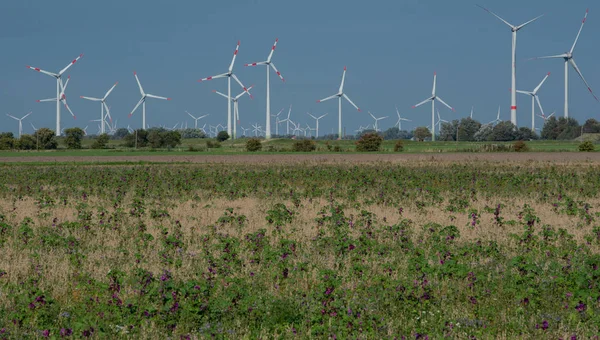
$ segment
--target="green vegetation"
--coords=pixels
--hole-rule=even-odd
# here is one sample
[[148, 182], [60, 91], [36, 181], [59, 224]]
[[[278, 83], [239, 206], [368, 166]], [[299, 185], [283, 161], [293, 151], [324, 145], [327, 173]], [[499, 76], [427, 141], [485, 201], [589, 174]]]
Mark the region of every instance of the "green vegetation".
[[63, 165], [45, 166], [3, 165], [0, 186], [0, 333], [3, 338], [63, 337], [132, 338], [166, 337], [177, 338], [481, 338], [592, 338], [600, 333], [600, 209], [600, 165], [586, 163], [552, 167], [544, 163], [502, 164], [467, 163], [456, 165], [421, 162], [409, 167], [383, 163], [364, 166], [336, 165], [130, 165]]
[[260, 139], [256, 138], [251, 138], [246, 141], [246, 150], [250, 152], [254, 152], [259, 151], [262, 149], [262, 144]]
[[369, 133], [362, 135], [360, 139], [356, 143], [356, 152], [376, 152], [381, 150], [381, 146], [384, 140], [383, 137], [376, 133]]

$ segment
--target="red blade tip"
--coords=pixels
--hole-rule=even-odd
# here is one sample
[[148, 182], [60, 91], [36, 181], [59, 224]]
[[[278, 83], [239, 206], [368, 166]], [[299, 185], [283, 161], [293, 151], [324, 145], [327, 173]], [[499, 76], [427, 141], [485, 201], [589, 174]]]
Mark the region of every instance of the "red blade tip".
[[345, 67], [344, 65], [344, 71], [348, 70], [347, 69], [346, 65]]
[[318, 100], [315, 102], [319, 103], [322, 101]]
[[172, 98], [167, 98], [168, 101], [172, 100]]
[[135, 71], [132, 72], [134, 73], [132, 74], [137, 75], [137, 72]]
[[413, 109], [417, 107], [415, 106], [410, 107]]
[[38, 103], [42, 101], [38, 100], [36, 100], [37, 103], [38, 101]]

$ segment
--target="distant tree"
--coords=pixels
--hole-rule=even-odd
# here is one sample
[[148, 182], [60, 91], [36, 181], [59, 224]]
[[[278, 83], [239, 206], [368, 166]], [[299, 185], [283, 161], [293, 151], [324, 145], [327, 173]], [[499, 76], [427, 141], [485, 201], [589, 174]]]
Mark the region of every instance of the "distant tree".
[[583, 126], [583, 133], [600, 133], [600, 122], [592, 118], [586, 121]]
[[2, 132], [4, 133], [0, 133], [0, 150], [8, 150], [13, 149], [15, 142], [14, 134], [11, 132]]
[[21, 137], [18, 141], [18, 148], [22, 150], [32, 150], [36, 149], [36, 139], [31, 135], [25, 134], [21, 136]]
[[479, 130], [474, 134], [473, 138], [474, 140], [479, 142], [483, 141], [487, 141], [489, 140], [493, 130], [493, 126], [490, 124], [486, 124], [481, 126]]
[[460, 120], [458, 127], [458, 141], [475, 141], [475, 134], [480, 130], [482, 125], [480, 122], [469, 117], [467, 117]]
[[515, 125], [508, 121], [504, 121], [499, 123], [494, 126], [491, 133], [488, 137], [488, 141], [514, 141], [517, 137], [517, 133]]
[[595, 149], [594, 144], [590, 141], [586, 141], [582, 143], [581, 143], [578, 148], [580, 152], [593, 152]]
[[338, 134], [327, 134], [322, 136], [321, 136], [317, 139], [324, 140], [337, 140], [338, 138]]
[[525, 127], [521, 127], [517, 130], [516, 139], [517, 140], [523, 141], [530, 140], [536, 140], [539, 138], [536, 133], [529, 128]]
[[246, 150], [250, 152], [260, 151], [262, 148], [261, 140], [257, 138], [249, 138], [246, 142]]
[[306, 139], [302, 139], [304, 140], [299, 140], [294, 142], [292, 146], [292, 151], [299, 152], [310, 152], [316, 150], [316, 144], [314, 141]]
[[384, 140], [395, 140], [400, 139], [400, 131], [398, 127], [393, 127], [388, 129], [383, 132], [383, 136]]
[[356, 144], [356, 151], [363, 152], [368, 152], [379, 151], [383, 142], [383, 137], [376, 133], [369, 133], [371, 134], [366, 134], [362, 136], [359, 140], [355, 142]]
[[47, 128], [40, 128], [33, 135], [36, 140], [36, 145], [39, 145], [39, 148], [48, 150], [51, 149], [56, 149], [58, 145], [55, 135], [54, 131]]
[[129, 134], [129, 130], [125, 128], [120, 128], [115, 131], [116, 132], [112, 135], [112, 139], [120, 140], [124, 138]]
[[163, 145], [169, 148], [174, 148], [179, 145], [181, 144], [181, 135], [179, 131], [167, 131], [162, 133]]
[[147, 146], [148, 142], [148, 131], [140, 129], [139, 129], [124, 137], [125, 145], [125, 146], [130, 147], [135, 147], [137, 143], [137, 147], [143, 147]]
[[428, 138], [430, 138], [433, 136], [432, 135], [429, 129], [425, 127], [418, 127], [414, 130], [413, 134], [415, 139], [419, 141], [423, 141]]
[[105, 149], [110, 139], [109, 135], [105, 133], [96, 137], [91, 147], [93, 149]]
[[64, 130], [65, 136], [64, 142], [68, 149], [81, 149], [81, 142], [85, 133], [81, 128], [77, 127], [73, 128], [71, 128]]
[[181, 137], [185, 139], [204, 138], [206, 138], [206, 134], [200, 129], [189, 128], [182, 131], [181, 132]]
[[553, 116], [547, 119], [542, 129], [541, 135], [542, 139], [553, 140], [571, 140], [580, 136], [581, 134], [581, 127], [577, 121], [573, 118], [567, 118], [561, 117], [557, 119], [557, 118]]
[[163, 144], [161, 135], [161, 131], [157, 130], [150, 130], [148, 133], [147, 137], [148, 143], [151, 148], [158, 148], [162, 147]]
[[439, 133], [439, 140], [444, 141], [455, 141], [459, 122], [458, 120], [453, 120], [452, 122], [448, 123], [442, 123], [441, 126]]
[[230, 138], [229, 134], [225, 131], [220, 131], [217, 135], [216, 137], [217, 141], [222, 142], [228, 140]]

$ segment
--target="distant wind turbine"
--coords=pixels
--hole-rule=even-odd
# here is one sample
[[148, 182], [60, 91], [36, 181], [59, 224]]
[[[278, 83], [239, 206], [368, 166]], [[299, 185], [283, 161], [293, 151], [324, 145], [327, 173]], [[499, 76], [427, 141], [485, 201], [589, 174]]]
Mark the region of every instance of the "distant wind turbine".
[[360, 108], [354, 104], [348, 96], [343, 92], [345, 80], [345, 77], [347, 69], [348, 68], [344, 67], [343, 75], [339, 89], [337, 94], [333, 95], [317, 101], [317, 103], [323, 102], [338, 97], [338, 139], [342, 139], [342, 97], [344, 98], [353, 106], [360, 112]]
[[195, 122], [194, 129], [198, 129], [197, 125], [198, 121], [199, 120], [208, 116], [210, 115], [208, 114], [198, 117], [196, 117], [191, 114], [187, 111], [185, 111], [189, 116], [193, 118]]
[[326, 113], [318, 117], [315, 116], [309, 113], [306, 113], [314, 119], [316, 120], [316, 128], [315, 126], [316, 138], [320, 137], [319, 136], [319, 120], [328, 115], [328, 113]]
[[100, 115], [101, 123], [100, 121], [101, 127], [101, 134], [105, 134], [105, 128], [104, 119], [105, 121], [104, 109], [106, 108], [107, 115], [110, 119], [112, 121], [108, 107], [106, 104], [106, 100], [107, 98], [118, 84], [118, 82], [117, 82], [108, 90], [103, 98], [98, 98], [81, 96], [80, 98], [86, 99], [87, 100], [96, 101], [101, 103], [101, 117]]
[[140, 82], [136, 72], [134, 72], [134, 76], [136, 79], [142, 97], [129, 115], [130, 118], [133, 115], [140, 105], [142, 105], [142, 129], [145, 130], [147, 125], [146, 124], [146, 98], [151, 98], [171, 101], [171, 98], [168, 98], [145, 93]]
[[532, 123], [532, 128], [531, 126], [532, 131], [535, 131], [535, 106], [536, 100], [542, 114], [544, 114], [544, 112], [538, 96], [538, 92], [548, 77], [549, 77], [550, 73], [548, 73], [534, 90], [530, 92], [528, 91], [522, 91], [518, 90], [517, 92], [523, 94], [525, 94], [531, 96], [532, 100], [532, 111], [531, 115]]
[[437, 75], [434, 71], [434, 78], [433, 83], [432, 96], [429, 98], [420, 103], [415, 105], [412, 107], [413, 109], [427, 103], [427, 102], [431, 102], [432, 106], [432, 120], [431, 124], [432, 130], [432, 141], [435, 141], [435, 103], [436, 99], [438, 101], [453, 111], [455, 111], [455, 109], [450, 106], [446, 103], [439, 97], [437, 96], [436, 91], [436, 85]]
[[7, 116], [14, 119], [18, 121], [18, 128], [19, 138], [21, 138], [23, 132], [22, 121], [33, 112], [30, 112], [21, 118], [18, 118], [9, 114], [7, 114]]
[[399, 111], [397, 105], [396, 107], [396, 112], [398, 117], [398, 121], [396, 122], [395, 126], [398, 126], [398, 128], [401, 132], [402, 129], [402, 125], [401, 127], [402, 121], [412, 122], [411, 120], [401, 117], [401, 115]]

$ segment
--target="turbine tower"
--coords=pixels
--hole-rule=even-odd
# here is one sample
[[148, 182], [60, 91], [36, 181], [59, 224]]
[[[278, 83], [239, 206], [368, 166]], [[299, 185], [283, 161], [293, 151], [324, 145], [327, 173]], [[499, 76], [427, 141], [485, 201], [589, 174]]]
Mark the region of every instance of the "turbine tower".
[[436, 99], [438, 101], [453, 111], [455, 111], [455, 109], [450, 106], [446, 103], [439, 97], [437, 96], [436, 91], [437, 74], [434, 71], [434, 79], [433, 83], [432, 96], [429, 98], [418, 104], [417, 104], [412, 107], [413, 109], [422, 105], [430, 101], [431, 101], [432, 107], [432, 113], [431, 117], [432, 119], [431, 123], [432, 131], [432, 141], [435, 141], [435, 103]]
[[516, 26], [511, 24], [499, 16], [488, 9], [478, 5], [476, 5], [491, 14], [500, 20], [510, 28], [512, 33], [512, 46], [511, 81], [511, 122], [517, 127], [517, 116], [516, 79], [516, 56], [517, 34], [518, 31], [531, 23], [537, 20], [543, 16], [543, 14], [520, 25]]
[[56, 136], [60, 136], [60, 104], [62, 83], [61, 79], [63, 74], [84, 55], [80, 53], [80, 55], [58, 73], [57, 74], [42, 70], [42, 69], [30, 66], [27, 66], [27, 68], [37, 71], [55, 78], [57, 82], [56, 89], [56, 132]]
[[106, 100], [107, 98], [118, 84], [118, 82], [117, 82], [108, 90], [103, 98], [98, 98], [81, 96], [80, 98], [86, 99], [87, 100], [96, 101], [101, 103], [101, 114], [100, 118], [101, 130], [101, 134], [105, 134], [105, 125], [104, 121], [105, 121], [104, 109], [106, 108], [107, 115], [110, 119], [112, 123], [112, 119], [108, 107], [106, 104]]
[[531, 96], [532, 100], [532, 111], [531, 115], [532, 123], [532, 128], [531, 126], [532, 131], [535, 131], [535, 106], [536, 100], [542, 114], [543, 116], [544, 112], [540, 102], [539, 98], [537, 94], [540, 89], [548, 77], [549, 77], [550, 73], [548, 73], [539, 84], [532, 92], [518, 90], [517, 92], [523, 94], [525, 94]]
[[328, 115], [328, 113], [325, 113], [325, 114], [318, 117], [315, 116], [309, 113], [306, 113], [314, 119], [316, 120], [316, 126], [315, 130], [316, 134], [316, 138], [320, 137], [319, 136], [319, 120]]
[[21, 118], [18, 118], [9, 114], [7, 114], [7, 116], [12, 118], [18, 121], [19, 123], [18, 128], [19, 138], [21, 138], [23, 130], [22, 124], [22, 120], [23, 120], [33, 112], [30, 112]]
[[198, 121], [199, 120], [208, 116], [210, 115], [208, 114], [198, 117], [196, 117], [191, 114], [187, 111], [185, 111], [188, 115], [193, 118], [195, 122], [194, 129], [198, 129], [197, 125]]
[[[60, 84], [61, 90], [59, 98], [58, 103], [62, 102], [65, 107], [70, 113], [75, 120], [77, 118], [76, 117], [68, 105], [67, 102], [66, 94], [65, 93], [70, 80], [70, 76], [69, 76], [64, 84], [62, 83], [62, 79], [59, 80]], [[58, 101], [54, 98], [52, 98], [48, 99], [36, 100], [36, 102], [53, 102]]]
[[255, 86], [253, 85], [248, 88], [244, 88], [244, 91], [243, 91], [235, 97], [230, 97], [222, 93], [215, 90], [212, 91], [228, 99], [230, 99], [229, 101], [234, 103], [234, 117], [233, 134], [236, 135], [237, 133], [237, 125], [239, 122], [239, 106], [238, 102], [241, 97], [246, 93], [251, 96], [250, 92], [249, 91]]
[[140, 82], [136, 72], [134, 70], [134, 75], [138, 84], [140, 91], [142, 97], [129, 115], [130, 119], [141, 104], [142, 106], [142, 129], [145, 130], [147, 125], [146, 124], [146, 98], [151, 98], [171, 101], [171, 98], [168, 98], [145, 93]]
[[[206, 81], [219, 78], [228, 78], [228, 88], [227, 97], [231, 99], [231, 77], [244, 89], [244, 91], [248, 92], [246, 88], [237, 77], [233, 72], [233, 69], [240, 45], [240, 41], [238, 41], [233, 57], [227, 72], [222, 74], [205, 78], [199, 80], [199, 82]], [[228, 106], [227, 129], [227, 133], [234, 139], [236, 138], [235, 134], [236, 133], [232, 134], [232, 124], [231, 105], [231, 101], [228, 101]], [[248, 95], [252, 98], [251, 94]]]
[[266, 85], [266, 120], [265, 135], [265, 139], [271, 139], [271, 126], [270, 122], [271, 118], [270, 107], [270, 68], [272, 68], [283, 82], [285, 81], [281, 74], [274, 65], [271, 60], [277, 44], [279, 39], [276, 39], [274, 44], [268, 57], [266, 61], [252, 63], [250, 64], [245, 64], [245, 66], [252, 66], [265, 65], [267, 78]]
[[394, 126], [398, 126], [399, 131], [402, 131], [402, 126], [401, 128], [402, 121], [412, 122], [413, 121], [402, 117], [401, 116], [401, 115], [396, 105], [396, 111], [398, 118], [398, 120]]
[[586, 12], [581, 24], [579, 31], [573, 44], [569, 52], [563, 54], [551, 56], [539, 57], [533, 59], [564, 59], [565, 82], [564, 95], [564, 117], [567, 118], [569, 117], [569, 108], [568, 104], [569, 92], [569, 86], [568, 77], [569, 63], [575, 71], [583, 81], [594, 98], [599, 101], [576, 64], [573, 57], [573, 53], [579, 38], [584, 25], [586, 21], [589, 9]]
[[344, 66], [344, 69], [341, 83], [337, 94], [333, 95], [317, 101], [317, 103], [323, 102], [338, 97], [338, 139], [342, 139], [342, 97], [344, 98], [353, 106], [360, 112], [360, 108], [354, 104], [348, 96], [343, 92], [346, 72], [347, 70], [346, 66]]

